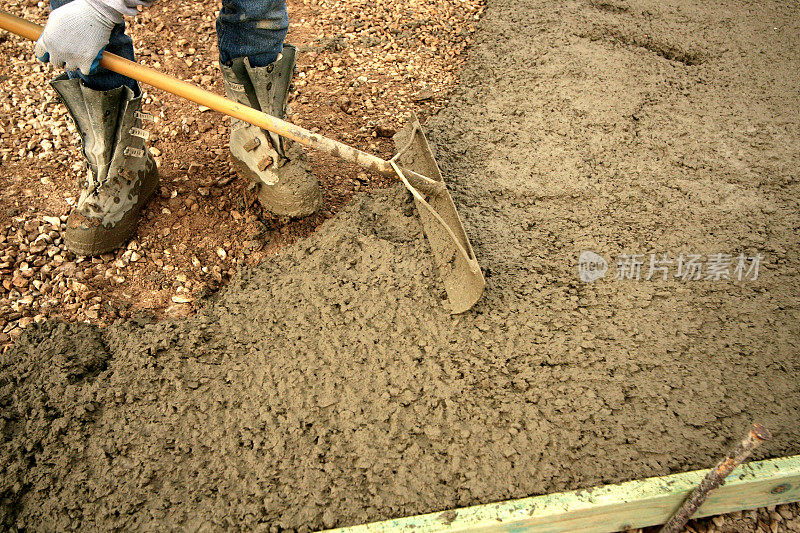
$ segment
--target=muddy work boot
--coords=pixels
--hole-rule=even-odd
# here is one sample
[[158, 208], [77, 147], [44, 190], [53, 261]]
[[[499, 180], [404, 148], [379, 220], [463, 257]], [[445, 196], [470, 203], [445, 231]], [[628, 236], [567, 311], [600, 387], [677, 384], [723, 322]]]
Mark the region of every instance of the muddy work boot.
[[118, 248], [135, 233], [142, 208], [158, 189], [159, 180], [156, 165], [146, 146], [147, 132], [142, 129], [141, 96], [135, 96], [130, 88], [122, 87], [108, 91], [95, 91], [83, 85], [80, 79], [69, 79], [64, 74], [51, 83], [67, 107], [79, 133], [87, 166], [86, 178], [80, 183], [81, 190], [78, 202], [68, 218], [65, 239], [68, 249], [79, 255], [98, 255]]
[[[264, 208], [279, 216], [302, 217], [314, 213], [321, 207], [322, 197], [318, 181], [309, 170], [303, 153], [298, 145], [287, 149], [286, 140], [276, 134], [248, 124], [238, 119], [232, 119], [230, 148], [236, 169], [240, 176], [247, 178], [259, 185], [258, 198]], [[247, 58], [235, 59], [231, 65], [221, 67], [227, 97], [233, 100], [281, 119], [285, 118], [289, 88], [295, 65], [296, 48], [286, 43], [276, 62], [264, 67], [251, 67]]]

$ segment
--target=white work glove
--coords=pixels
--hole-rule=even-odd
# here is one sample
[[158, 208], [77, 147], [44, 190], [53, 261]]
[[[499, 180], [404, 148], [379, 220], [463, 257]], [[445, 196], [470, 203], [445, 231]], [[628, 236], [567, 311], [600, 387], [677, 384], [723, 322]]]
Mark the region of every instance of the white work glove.
[[43, 32], [35, 45], [35, 54], [39, 60], [50, 63], [57, 67], [64, 67], [70, 71], [79, 70], [85, 75], [93, 74], [97, 69], [115, 24], [122, 21], [122, 15], [114, 10], [98, 8], [93, 0], [75, 0], [52, 11]]

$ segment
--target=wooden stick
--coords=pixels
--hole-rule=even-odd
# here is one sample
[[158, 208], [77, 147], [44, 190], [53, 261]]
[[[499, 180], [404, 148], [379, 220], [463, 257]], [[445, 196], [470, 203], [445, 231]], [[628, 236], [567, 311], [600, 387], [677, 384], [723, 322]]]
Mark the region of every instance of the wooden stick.
[[698, 487], [694, 490], [670, 519], [661, 529], [659, 533], [679, 533], [705, 501], [711, 491], [719, 487], [733, 470], [738, 466], [762, 443], [771, 439], [772, 435], [766, 428], [759, 424], [753, 424], [745, 439], [738, 444], [736, 448], [707, 474]]
[[[110, 53], [104, 53], [100, 65], [110, 70], [223, 113], [295, 141], [307, 147], [319, 150], [341, 159], [354, 163], [366, 169], [387, 177], [397, 177], [395, 170], [389, 162], [378, 157], [320, 135], [257, 110], [228, 99], [189, 83], [167, 75], [153, 69]], [[41, 26], [4, 12], [0, 11], [0, 28], [30, 40], [37, 41], [43, 29]], [[441, 192], [443, 184], [414, 172], [403, 169], [413, 186], [426, 193]]]

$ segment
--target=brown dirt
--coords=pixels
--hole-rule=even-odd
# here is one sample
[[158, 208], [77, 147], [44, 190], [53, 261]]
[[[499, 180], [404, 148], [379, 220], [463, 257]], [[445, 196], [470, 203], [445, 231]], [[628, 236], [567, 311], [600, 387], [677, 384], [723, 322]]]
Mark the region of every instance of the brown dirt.
[[[797, 127], [800, 7], [784, 3], [601, 2], [543, 2], [491, 0], [452, 104], [427, 123], [437, 154], [488, 278], [487, 294], [473, 311], [452, 318], [411, 204], [401, 188], [359, 196], [312, 235], [251, 270], [244, 270], [194, 317], [181, 321], [129, 320], [107, 328], [47, 323], [33, 327], [2, 359], [3, 436], [2, 487], [7, 523], [42, 530], [71, 528], [323, 528], [711, 466], [754, 419], [769, 427], [776, 437], [756, 458], [800, 454], [798, 328], [798, 175], [800, 133]], [[577, 256], [587, 248], [613, 259], [623, 253], [762, 253], [761, 275], [754, 281], [615, 280], [612, 275], [588, 285], [577, 280]]]

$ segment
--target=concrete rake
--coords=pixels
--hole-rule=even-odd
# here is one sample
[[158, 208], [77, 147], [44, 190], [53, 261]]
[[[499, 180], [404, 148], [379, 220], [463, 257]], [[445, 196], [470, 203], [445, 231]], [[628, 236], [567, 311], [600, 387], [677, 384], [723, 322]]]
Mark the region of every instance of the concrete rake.
[[[452, 313], [461, 313], [470, 309], [482, 295], [485, 285], [485, 281], [469, 240], [418, 119], [413, 115], [410, 123], [394, 138], [400, 149], [392, 159], [385, 160], [243, 105], [191, 84], [106, 52], [99, 64], [105, 68], [280, 135], [310, 148], [316, 149], [355, 164], [380, 175], [399, 179], [414, 198], [420, 219], [444, 283]], [[30, 40], [37, 40], [42, 32], [42, 27], [0, 11], [0, 28]]]

